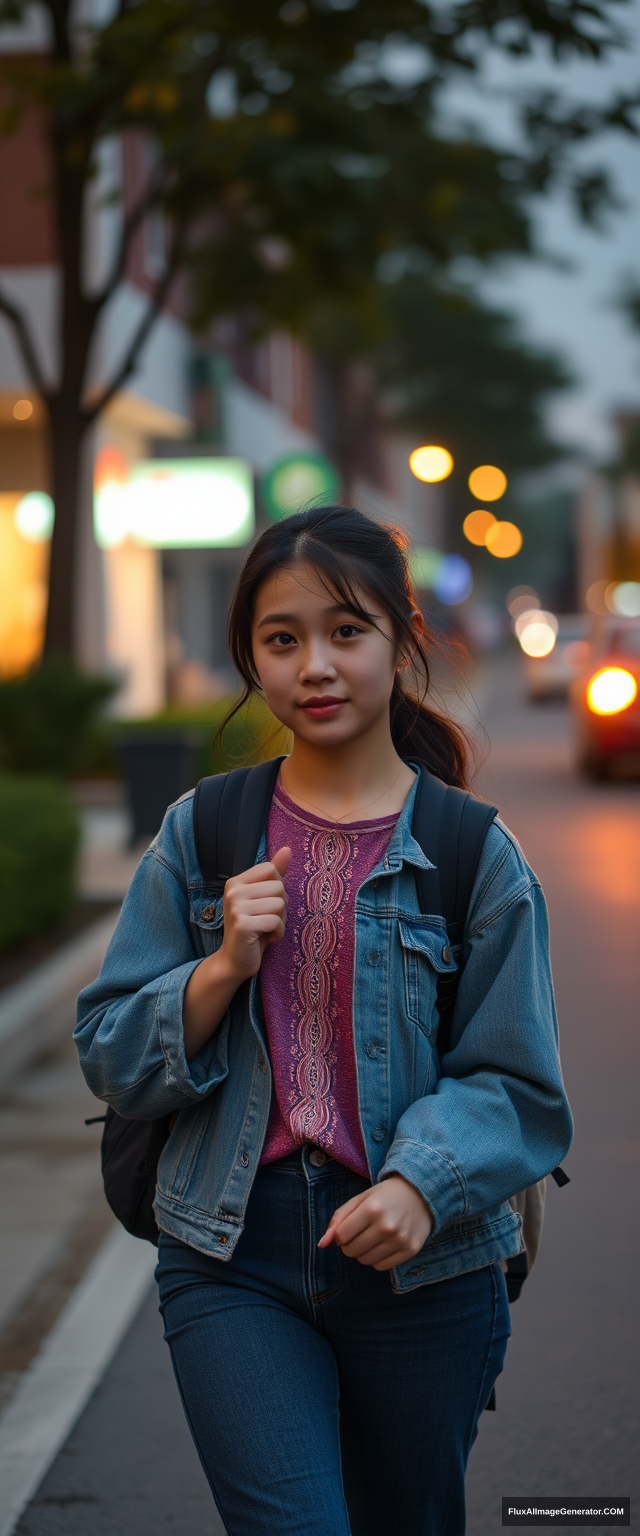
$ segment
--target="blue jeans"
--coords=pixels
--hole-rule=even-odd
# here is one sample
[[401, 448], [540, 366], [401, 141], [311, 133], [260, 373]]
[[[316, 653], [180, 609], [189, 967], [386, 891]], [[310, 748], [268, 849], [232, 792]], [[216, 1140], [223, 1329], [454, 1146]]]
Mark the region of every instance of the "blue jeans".
[[462, 1536], [465, 1528], [464, 1474], [479, 1417], [502, 1367], [510, 1328], [504, 1277], [498, 1264], [396, 1295], [389, 1276], [345, 1257], [335, 1246], [320, 1251], [316, 1246], [334, 1210], [368, 1185], [333, 1160], [314, 1167], [307, 1147], [258, 1171], [250, 1197], [245, 1230], [228, 1265], [161, 1233], [157, 1272], [161, 1310], [179, 1389], [194, 1441], [229, 1536]]

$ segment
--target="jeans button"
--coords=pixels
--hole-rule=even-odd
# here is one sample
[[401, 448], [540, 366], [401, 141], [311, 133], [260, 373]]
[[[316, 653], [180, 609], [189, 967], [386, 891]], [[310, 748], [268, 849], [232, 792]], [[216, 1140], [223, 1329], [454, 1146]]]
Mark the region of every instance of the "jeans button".
[[376, 1041], [369, 1041], [366, 1046], [366, 1054], [371, 1059], [377, 1059], [381, 1052], [382, 1047]]
[[377, 1142], [382, 1142], [386, 1136], [386, 1127], [382, 1126], [377, 1126], [372, 1132], [372, 1139]]
[[309, 1160], [314, 1167], [319, 1168], [323, 1166], [327, 1160], [327, 1154], [320, 1148], [314, 1147], [310, 1154]]
[[444, 963], [448, 964], [452, 958], [452, 954], [450, 949], [448, 946], [444, 946], [442, 953], [442, 958]]
[[241, 1152], [239, 1160], [241, 1165], [246, 1168], [249, 1164], [250, 1160], [249, 1155], [246, 1151]]
[[372, 949], [367, 952], [366, 957], [367, 962], [370, 966], [375, 967], [379, 964], [380, 958], [380, 953], [377, 949]]
[[215, 916], [216, 909], [215, 904], [211, 904], [204, 907], [202, 911], [202, 917], [204, 921], [211, 921]]

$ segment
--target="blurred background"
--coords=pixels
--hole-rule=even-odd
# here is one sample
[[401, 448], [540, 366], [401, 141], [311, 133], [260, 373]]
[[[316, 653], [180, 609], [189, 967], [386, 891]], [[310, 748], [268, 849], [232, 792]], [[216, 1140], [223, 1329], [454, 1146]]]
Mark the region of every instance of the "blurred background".
[[[82, 1532], [88, 1499], [99, 1530], [213, 1530], [210, 1504], [167, 1374], [149, 1282], [153, 1253], [117, 1236], [100, 1190], [98, 1105], [82, 1084], [69, 1040], [75, 992], [96, 973], [130, 879], [168, 804], [204, 774], [278, 751], [272, 718], [257, 704], [216, 735], [237, 688], [225, 644], [227, 606], [246, 550], [260, 530], [302, 506], [341, 500], [405, 530], [424, 614], [456, 650], [456, 677], [437, 666], [434, 685], [477, 737], [479, 787], [517, 833], [549, 896], [565, 1076], [577, 1119], [568, 1190], [551, 1189], [543, 1255], [514, 1316], [514, 1337], [495, 1415], [485, 1416], [470, 1468], [470, 1530], [478, 1536], [498, 1529], [502, 1494], [629, 1494], [637, 1313], [632, 1298], [637, 1153], [631, 1084], [637, 1063], [637, 915], [640, 886], [640, 7], [637, 0], [402, 0], [263, 0], [234, 7], [219, 0], [3, 0], [0, 4], [0, 858], [0, 1220], [0, 1466], [7, 1474], [0, 1533]], [[72, 1323], [79, 1297], [101, 1317], [102, 1363], [78, 1365], [75, 1395], [27, 1455], [23, 1432], [46, 1400], [42, 1371]], [[114, 1288], [122, 1300], [105, 1322], [103, 1286]], [[190, 1525], [179, 1514], [188, 1466]]]

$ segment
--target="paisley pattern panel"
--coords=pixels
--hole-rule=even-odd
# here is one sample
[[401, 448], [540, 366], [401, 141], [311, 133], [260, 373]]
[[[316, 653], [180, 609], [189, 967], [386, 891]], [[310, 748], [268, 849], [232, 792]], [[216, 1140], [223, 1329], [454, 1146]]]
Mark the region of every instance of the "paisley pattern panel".
[[325, 1144], [332, 1143], [333, 1118], [330, 1100], [332, 1082], [330, 1063], [335, 1005], [332, 999], [331, 965], [336, 955], [339, 937], [339, 918], [351, 876], [354, 850], [352, 839], [338, 828], [312, 835], [304, 892], [304, 916], [299, 935], [300, 952], [295, 977], [298, 1005], [297, 1036], [301, 1055], [295, 1072], [299, 1097], [289, 1115], [291, 1130], [297, 1142], [317, 1141], [323, 1131]]
[[368, 1178], [368, 1167], [359, 1118], [357, 1076], [352, 1029], [352, 1003], [355, 938], [355, 901], [358, 889], [383, 858], [396, 817], [338, 826], [302, 811], [278, 786], [268, 820], [268, 849], [270, 858], [283, 845], [291, 846], [292, 858], [284, 881], [289, 903], [284, 937], [265, 950], [260, 977], [274, 1088], [270, 1118], [261, 1159], [262, 1164], [281, 1158], [307, 1142], [314, 1142], [351, 1170]]

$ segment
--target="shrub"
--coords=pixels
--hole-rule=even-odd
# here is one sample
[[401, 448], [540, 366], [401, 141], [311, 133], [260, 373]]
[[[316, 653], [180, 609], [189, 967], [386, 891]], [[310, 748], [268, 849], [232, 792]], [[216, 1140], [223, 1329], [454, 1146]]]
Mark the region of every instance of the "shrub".
[[3, 774], [0, 778], [0, 949], [5, 949], [22, 937], [44, 931], [67, 913], [75, 901], [75, 865], [80, 836], [78, 819], [62, 788], [55, 780], [43, 778], [23, 779]]
[[118, 684], [109, 678], [88, 676], [63, 657], [54, 657], [33, 668], [22, 677], [0, 680], [0, 767], [9, 772], [45, 773], [67, 778], [81, 770], [92, 749], [98, 715], [105, 702], [116, 690]]
[[195, 774], [196, 778], [238, 766], [250, 765], [289, 750], [289, 734], [273, 716], [263, 701], [255, 697], [234, 717], [221, 738], [219, 729], [233, 701], [224, 699], [214, 704], [197, 707], [170, 705], [153, 717], [109, 723], [108, 732], [112, 743], [117, 743], [119, 733], [128, 737], [149, 732], [156, 734], [165, 727], [169, 730], [184, 728], [200, 739]]

